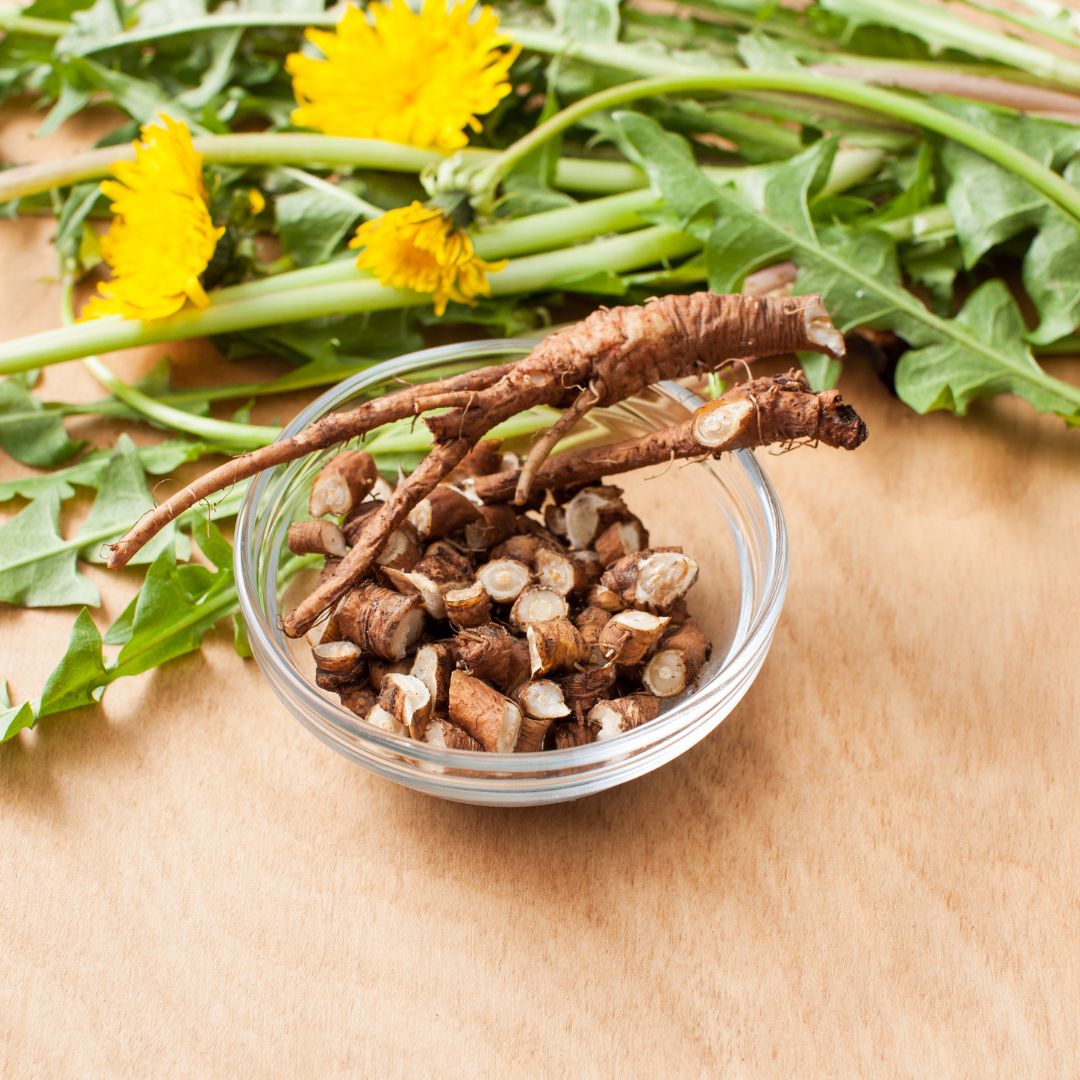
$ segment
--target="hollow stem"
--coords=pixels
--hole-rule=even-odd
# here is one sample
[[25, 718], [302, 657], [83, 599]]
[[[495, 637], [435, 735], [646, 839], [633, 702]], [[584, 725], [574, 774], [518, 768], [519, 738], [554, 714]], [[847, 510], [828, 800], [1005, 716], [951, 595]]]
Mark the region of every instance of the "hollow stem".
[[[161, 321], [145, 322], [110, 316], [40, 333], [0, 345], [0, 374], [7, 374], [95, 354], [162, 342], [219, 334], [322, 317], [430, 304], [429, 295], [391, 288], [357, 274], [350, 280], [223, 302], [215, 298], [207, 309], [190, 309]], [[505, 269], [491, 276], [492, 296], [509, 296], [562, 286], [597, 273], [634, 270], [695, 252], [701, 246], [696, 239], [674, 229], [659, 226], [582, 245], [512, 260]]]
[[524, 158], [589, 115], [645, 97], [694, 91], [768, 90], [829, 99], [865, 108], [934, 132], [970, 148], [1028, 181], [1032, 186], [1080, 220], [1080, 191], [1058, 174], [1004, 140], [960, 118], [937, 109], [920, 100], [875, 87], [822, 76], [809, 75], [804, 71], [737, 71], [645, 79], [609, 88], [577, 101], [545, 121], [497, 155], [484, 169], [484, 178], [492, 187]]
[[[474, 230], [472, 236], [477, 254], [484, 259], [499, 259], [572, 245], [608, 233], [623, 232], [645, 225], [647, 212], [660, 206], [660, 198], [653, 190], [646, 188], [622, 194], [598, 198], [581, 204], [525, 216]], [[342, 257], [318, 266], [309, 267], [221, 289], [214, 294], [215, 301], [225, 302], [316, 285], [355, 280], [358, 275], [352, 257]], [[837, 194], [876, 175], [885, 156], [878, 149], [842, 148], [836, 155], [829, 175], [821, 191], [822, 196]], [[747, 181], [760, 170], [753, 166], [741, 169], [725, 170], [704, 169], [705, 174], [715, 181]]]
[[[164, 403], [142, 392], [114, 375], [97, 355], [83, 357], [83, 365], [101, 386], [130, 409], [156, 424], [186, 433], [237, 450], [255, 449], [274, 440], [281, 430], [276, 427], [243, 424], [198, 416]], [[66, 326], [74, 326], [73, 293], [74, 284], [70, 275], [65, 274], [62, 283], [61, 319]]]

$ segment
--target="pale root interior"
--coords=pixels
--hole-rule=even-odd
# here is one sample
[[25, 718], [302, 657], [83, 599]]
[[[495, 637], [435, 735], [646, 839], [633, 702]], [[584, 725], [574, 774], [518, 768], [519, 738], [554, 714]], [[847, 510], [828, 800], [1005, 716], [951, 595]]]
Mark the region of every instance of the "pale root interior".
[[520, 708], [507, 698], [503, 704], [502, 728], [496, 743], [496, 751], [503, 753], [512, 752], [517, 741], [523, 718]]
[[687, 682], [686, 663], [683, 655], [679, 650], [665, 649], [657, 653], [646, 666], [643, 676], [643, 683], [650, 692], [661, 698], [675, 696], [685, 689]]
[[562, 689], [555, 682], [548, 680], [539, 680], [529, 684], [521, 694], [525, 709], [529, 715], [538, 719], [551, 719], [569, 715], [570, 710], [565, 701]]
[[687, 555], [676, 552], [657, 552], [647, 558], [639, 568], [635, 590], [635, 602], [662, 607], [670, 606], [694, 584], [698, 574], [698, 563]]
[[394, 659], [399, 660], [404, 659], [423, 633], [425, 616], [422, 609], [414, 607], [403, 614], [393, 632], [390, 639], [390, 650]]
[[721, 446], [736, 433], [746, 417], [753, 409], [753, 403], [746, 399], [741, 399], [731, 402], [717, 403], [701, 411], [695, 420], [693, 429], [695, 438], [705, 446]]
[[531, 576], [530, 568], [515, 560], [502, 559], [491, 561], [480, 568], [477, 573], [477, 578], [494, 601], [501, 602], [508, 602], [516, 599], [529, 583]]
[[533, 623], [548, 621], [552, 619], [566, 617], [569, 609], [564, 596], [550, 588], [541, 587], [528, 590], [521, 594], [515, 604], [512, 616], [514, 622], [520, 626], [526, 626]]

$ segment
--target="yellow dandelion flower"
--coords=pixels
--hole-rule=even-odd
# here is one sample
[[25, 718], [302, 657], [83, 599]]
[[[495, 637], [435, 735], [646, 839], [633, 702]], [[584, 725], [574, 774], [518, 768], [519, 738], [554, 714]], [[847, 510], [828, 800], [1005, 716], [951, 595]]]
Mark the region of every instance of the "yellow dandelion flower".
[[442, 315], [449, 301], [474, 304], [476, 296], [490, 296], [490, 284], [486, 275], [502, 270], [507, 260], [491, 263], [477, 257], [470, 237], [440, 210], [415, 201], [408, 206], [391, 210], [360, 226], [349, 246], [363, 249], [357, 260], [357, 267], [370, 271], [382, 284], [433, 295], [436, 314]]
[[180, 310], [189, 299], [202, 308], [210, 302], [199, 280], [209, 264], [224, 229], [213, 227], [202, 172], [202, 156], [194, 150], [189, 131], [184, 124], [162, 115], [156, 124], [143, 126], [140, 141], [134, 144], [135, 161], [119, 162], [113, 168], [114, 180], [102, 181], [101, 191], [110, 201], [114, 219], [101, 241], [101, 254], [113, 275], [84, 306], [82, 319], [118, 314], [130, 319], [149, 320], [164, 318]]
[[292, 114], [293, 123], [335, 136], [373, 138], [452, 151], [467, 144], [466, 130], [480, 131], [479, 117], [491, 111], [510, 90], [508, 72], [520, 49], [516, 46], [501, 50], [511, 39], [498, 33], [498, 17], [486, 5], [473, 17], [475, 0], [465, 0], [448, 8], [446, 0], [425, 0], [419, 13], [413, 12], [403, 0], [390, 0], [368, 6], [371, 20], [355, 6], [349, 6], [333, 32], [308, 29], [305, 37], [320, 50], [325, 59], [294, 53], [285, 62], [299, 107]]

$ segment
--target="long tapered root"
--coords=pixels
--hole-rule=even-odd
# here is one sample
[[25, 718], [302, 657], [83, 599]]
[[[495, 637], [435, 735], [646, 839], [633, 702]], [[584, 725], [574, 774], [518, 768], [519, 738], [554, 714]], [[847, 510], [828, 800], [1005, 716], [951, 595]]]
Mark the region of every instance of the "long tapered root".
[[522, 466], [515, 493], [514, 502], [519, 505], [525, 504], [531, 492], [536, 472], [543, 464], [560, 440], [565, 437], [590, 409], [596, 405], [601, 396], [590, 387], [582, 390], [572, 404], [562, 414], [555, 423], [536, 439], [530, 449]]
[[[781, 376], [758, 379], [736, 386], [677, 426], [653, 432], [643, 437], [560, 455], [548, 461], [533, 478], [535, 488], [569, 488], [593, 483], [605, 477], [682, 459], [715, 456], [727, 451], [806, 440], [848, 450], [857, 448], [868, 437], [865, 423], [835, 390], [818, 394], [811, 391], [803, 374], [793, 371]], [[521, 470], [509, 470], [476, 479], [475, 495], [486, 503], [500, 503], [514, 498]]]
[[[298, 637], [369, 572], [389, 538], [401, 527], [408, 513], [463, 461], [493, 427], [521, 412], [542, 405], [569, 408], [566, 414], [536, 443], [523, 468], [515, 474], [505, 495], [506, 474], [478, 477], [475, 484], [499, 491], [499, 496], [482, 495], [486, 501], [503, 501], [516, 491], [522, 498], [549, 473], [552, 463], [542, 464], [556, 443], [591, 407], [619, 402], [656, 382], [713, 372], [731, 358], [771, 356], [805, 349], [843, 356], [844, 344], [817, 296], [789, 297], [720, 296], [701, 293], [655, 299], [643, 305], [599, 310], [575, 326], [550, 336], [520, 361], [397, 392], [347, 412], [327, 416], [295, 436], [233, 460], [207, 474], [144, 517], [111, 548], [108, 566], [119, 569], [169, 521], [215, 492], [266, 469], [363, 434], [392, 421], [444, 409], [439, 416], [424, 416], [436, 445], [417, 470], [348, 537], [353, 546], [315, 590], [282, 624], [287, 634]], [[828, 440], [830, 432], [816, 413], [816, 423], [787, 421], [759, 395], [732, 405], [733, 413], [703, 418], [697, 431], [681, 428], [658, 434], [646, 450], [621, 444], [624, 461], [604, 473], [706, 451], [804, 437]], [[559, 463], [554, 469], [581, 483], [581, 469]], [[603, 457], [585, 462], [593, 470]], [[813, 410], [821, 404], [813, 394]]]
[[512, 365], [502, 365], [399, 391], [345, 412], [331, 414], [314, 423], [296, 436], [239, 456], [207, 472], [140, 519], [121, 539], [110, 545], [107, 566], [111, 569], [120, 569], [155, 535], [178, 516], [217, 492], [228, 488], [265, 470], [359, 436], [385, 424], [410, 417], [432, 409], [465, 407], [477, 392], [498, 381]]

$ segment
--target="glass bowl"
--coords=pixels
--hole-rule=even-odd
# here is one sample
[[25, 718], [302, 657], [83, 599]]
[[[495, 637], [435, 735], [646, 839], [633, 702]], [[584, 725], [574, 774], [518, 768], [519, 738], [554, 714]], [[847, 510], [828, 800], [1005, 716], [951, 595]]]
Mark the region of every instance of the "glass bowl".
[[[303, 725], [335, 750], [382, 777], [444, 799], [483, 805], [532, 806], [572, 800], [613, 787], [654, 770], [684, 752], [708, 735], [739, 703], [764, 663], [785, 597], [788, 569], [788, 537], [777, 495], [752, 454], [741, 450], [716, 461], [678, 462], [617, 477], [631, 507], [645, 523], [654, 545], [679, 544], [700, 563], [700, 577], [688, 596], [690, 611], [713, 643], [712, 657], [696, 686], [653, 721], [612, 739], [570, 749], [518, 754], [485, 754], [435, 747], [373, 728], [314, 685], [310, 641], [287, 639], [280, 629], [280, 615], [311, 588], [316, 570], [306, 570], [279, 587], [279, 568], [288, 557], [285, 541], [289, 523], [307, 516], [307, 498], [314, 475], [338, 447], [266, 471], [252, 481], [236, 526], [235, 563], [239, 599], [255, 659], [280, 701]], [[504, 362], [528, 352], [533, 342], [517, 339], [462, 343], [423, 350], [380, 364], [345, 381], [320, 397], [284, 430], [289, 437], [323, 415], [400, 387], [403, 380], [426, 381], [482, 363]], [[669, 382], [610, 409], [597, 410], [580, 425], [574, 437], [590, 442], [634, 436], [684, 420], [701, 399]]]

